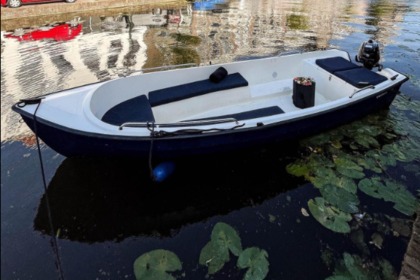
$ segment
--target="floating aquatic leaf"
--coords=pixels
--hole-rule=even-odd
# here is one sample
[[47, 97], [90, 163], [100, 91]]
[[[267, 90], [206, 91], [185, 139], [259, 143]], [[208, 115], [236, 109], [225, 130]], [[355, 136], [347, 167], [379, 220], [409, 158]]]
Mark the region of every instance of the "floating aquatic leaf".
[[419, 207], [419, 203], [415, 196], [406, 189], [403, 185], [398, 183], [394, 181], [386, 180], [385, 183], [386, 189], [380, 192], [384, 199], [384, 200], [394, 202], [394, 209], [408, 216], [412, 216], [415, 212], [416, 208]]
[[357, 186], [353, 179], [346, 177], [341, 177], [337, 179], [339, 180], [330, 182], [335, 186], [339, 187], [351, 193], [355, 194], [357, 190]]
[[376, 198], [382, 198], [381, 194], [379, 193], [379, 189], [382, 187], [384, 187], [382, 183], [381, 184], [381, 179], [378, 177], [374, 177], [372, 178], [365, 178], [360, 181], [359, 182], [358, 186], [360, 190], [368, 195], [373, 197]]
[[333, 160], [336, 164], [336, 170], [343, 175], [349, 177], [349, 178], [360, 179], [365, 177], [365, 175], [363, 172], [363, 168], [361, 167], [351, 160], [345, 158], [339, 157], [338, 157]]
[[384, 168], [388, 166], [396, 166], [396, 160], [393, 156], [382, 152], [377, 150], [369, 150], [365, 155], [367, 156], [365, 157], [371, 158], [382, 168]]
[[379, 147], [379, 142], [373, 137], [369, 135], [365, 134], [359, 134], [355, 136], [354, 139], [358, 144], [366, 148], [375, 147]]
[[229, 251], [225, 248], [218, 246], [218, 244], [210, 241], [203, 248], [200, 253], [199, 259], [199, 263], [208, 267], [208, 274], [213, 274], [220, 270], [224, 265], [225, 263], [229, 261], [230, 257], [229, 256]]
[[358, 209], [359, 201], [358, 197], [353, 193], [347, 191], [347, 190], [336, 187], [332, 185], [327, 185], [319, 189], [324, 199], [342, 211], [348, 213], [356, 213], [360, 210]]
[[353, 278], [353, 279], [364, 280], [369, 280], [373, 278], [369, 277], [369, 272], [365, 269], [363, 265], [363, 261], [357, 256], [354, 256], [347, 253], [344, 253], [344, 262], [345, 266]]
[[314, 176], [310, 178], [312, 179], [310, 181], [318, 188], [320, 188], [327, 184], [329, 184], [333, 182], [338, 182], [339, 180], [335, 172], [332, 168], [322, 167], [320, 167], [314, 171]]
[[389, 261], [382, 259], [372, 261], [368, 264], [366, 264], [366, 260], [356, 255], [352, 255], [346, 252], [343, 255], [343, 259], [339, 262], [334, 271], [334, 275], [330, 276], [325, 280], [356, 280], [385, 280], [398, 279], [393, 268]]
[[317, 221], [327, 228], [335, 232], [346, 233], [350, 232], [350, 227], [348, 223], [352, 218], [350, 214], [344, 212], [335, 207], [327, 205], [325, 200], [321, 197], [316, 197], [315, 200], [311, 199], [308, 202], [308, 206], [311, 213]]
[[415, 197], [402, 185], [394, 181], [385, 180], [385, 184], [382, 183], [380, 178], [376, 177], [371, 178], [366, 178], [360, 181], [358, 186], [360, 190], [370, 196], [394, 203], [394, 208], [398, 211], [406, 215], [410, 216], [414, 214], [415, 210], [419, 203]]
[[200, 253], [199, 264], [208, 266], [208, 273], [213, 274], [220, 270], [224, 265], [224, 264], [230, 260], [229, 251], [234, 255], [237, 256], [242, 252], [242, 247], [240, 238], [235, 229], [226, 223], [218, 222], [212, 230], [211, 239], [201, 251]]
[[377, 248], [382, 249], [382, 245], [384, 240], [382, 236], [378, 233], [373, 233], [371, 239], [373, 239], [369, 242], [377, 247]]
[[265, 278], [269, 270], [268, 253], [264, 250], [256, 247], [252, 247], [246, 249], [240, 254], [237, 262], [237, 266], [242, 269], [248, 268], [248, 269], [243, 279], [246, 280], [261, 280]]
[[136, 279], [140, 279], [145, 280], [149, 279], [152, 280], [167, 280], [176, 279], [171, 275], [166, 272], [173, 272], [182, 269], [182, 265], [179, 259], [173, 252], [161, 249], [158, 249], [144, 254], [137, 258], [134, 263], [134, 272]]
[[393, 267], [390, 262], [384, 259], [380, 259], [382, 260], [379, 260], [379, 266], [382, 276], [381, 280], [392, 280], [397, 279], [397, 276], [395, 271]]
[[217, 242], [219, 246], [228, 249], [232, 252], [233, 255], [237, 256], [241, 253], [242, 249], [241, 241], [239, 236], [235, 229], [233, 228], [229, 225], [225, 223], [221, 222], [217, 223], [213, 229], [211, 237], [211, 241], [213, 242]]
[[382, 173], [383, 171], [375, 160], [371, 158], [363, 156], [359, 156], [356, 160], [357, 164], [358, 164], [364, 168], [372, 171], [376, 173]]
[[302, 176], [307, 177], [309, 174], [309, 170], [308, 166], [305, 162], [301, 161], [300, 161], [286, 165], [286, 169], [288, 173], [297, 177], [301, 177]]

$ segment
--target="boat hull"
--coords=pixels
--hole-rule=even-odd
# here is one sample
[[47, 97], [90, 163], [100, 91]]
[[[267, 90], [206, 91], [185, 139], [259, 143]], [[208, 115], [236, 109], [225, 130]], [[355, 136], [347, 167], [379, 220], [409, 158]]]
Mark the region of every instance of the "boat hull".
[[385, 90], [357, 101], [348, 103], [336, 108], [314, 113], [306, 116], [266, 125], [262, 124], [253, 128], [239, 129], [210, 133], [190, 134], [162, 137], [143, 137], [106, 135], [89, 133], [68, 129], [26, 113], [15, 106], [14, 110], [20, 113], [25, 122], [35, 133], [41, 139], [50, 147], [59, 153], [67, 157], [78, 157], [82, 156], [95, 157], [105, 157], [114, 156], [147, 158], [151, 155], [155, 158], [166, 159], [180, 157], [220, 153], [259, 146], [273, 143], [294, 140], [321, 132], [355, 120], [381, 109], [388, 108], [397, 94], [402, 83], [398, 83]]

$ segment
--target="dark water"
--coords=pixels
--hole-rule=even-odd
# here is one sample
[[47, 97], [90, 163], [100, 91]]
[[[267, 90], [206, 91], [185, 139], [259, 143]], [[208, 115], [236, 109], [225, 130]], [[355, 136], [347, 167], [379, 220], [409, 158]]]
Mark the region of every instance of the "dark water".
[[[336, 151], [335, 141], [323, 146], [312, 142], [295, 143], [285, 146], [260, 147], [240, 153], [199, 159], [191, 158], [178, 161], [173, 175], [161, 185], [150, 182], [148, 164], [131, 159], [65, 159], [44, 145], [41, 149], [47, 187], [45, 191], [34, 137], [9, 107], [19, 99], [129, 74], [147, 68], [190, 62], [208, 64], [276, 54], [287, 51], [334, 47], [347, 50], [353, 58], [361, 42], [371, 38], [380, 41], [383, 52], [383, 64], [407, 74], [410, 78], [389, 110], [335, 130], [333, 134], [344, 134], [340, 150], [352, 155], [379, 150], [385, 155], [385, 150], [377, 147], [359, 150], [353, 147], [358, 135], [350, 133], [355, 126], [360, 131], [369, 127], [381, 129], [382, 133], [376, 136], [382, 147], [393, 144], [399, 152], [394, 163], [381, 163], [384, 171], [377, 175], [381, 180], [396, 180], [414, 196], [419, 195], [420, 167], [420, 5], [414, 1], [327, 1], [234, 0], [218, 2], [212, 7], [210, 1], [192, 4], [170, 11], [156, 9], [147, 14], [104, 13], [104, 17], [83, 15], [78, 23], [81, 28], [64, 34], [56, 32], [34, 34], [27, 40], [9, 37], [20, 30], [2, 30], [1, 51], [1, 99], [2, 117], [1, 140], [1, 279], [135, 279], [133, 263], [142, 254], [158, 249], [174, 252], [182, 263], [182, 269], [171, 274], [180, 279], [243, 279], [246, 270], [236, 267], [237, 257], [231, 254], [230, 259], [218, 273], [206, 277], [207, 268], [199, 263], [200, 252], [210, 239], [213, 228], [220, 221], [236, 229], [243, 248], [256, 247], [267, 251], [269, 270], [265, 279], [326, 279], [339, 269], [344, 252], [360, 258], [367, 266], [376, 267], [385, 259], [392, 266], [393, 278], [399, 273], [413, 217], [395, 209], [392, 202], [370, 197], [359, 190], [360, 213], [366, 213], [361, 222], [352, 217], [350, 234], [336, 233], [322, 226], [311, 214], [307, 217], [302, 210], [309, 212], [308, 201], [320, 195], [320, 190], [307, 180], [289, 174], [286, 169], [289, 164], [304, 160], [321, 146], [326, 156]], [[367, 279], [383, 279], [384, 273], [371, 268]], [[37, 22], [37, 26], [21, 26], [25, 32], [47, 29]], [[74, 19], [63, 15], [57, 26]], [[384, 238], [382, 243], [375, 241], [375, 234]], [[365, 171], [366, 178], [375, 172]]]

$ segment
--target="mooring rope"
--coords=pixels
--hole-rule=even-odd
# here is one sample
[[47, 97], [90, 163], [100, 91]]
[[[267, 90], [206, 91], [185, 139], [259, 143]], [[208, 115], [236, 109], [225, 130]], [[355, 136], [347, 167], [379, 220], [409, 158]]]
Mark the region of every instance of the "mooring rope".
[[41, 150], [39, 140], [37, 128], [37, 117], [36, 115], [41, 103], [40, 99], [33, 115], [34, 119], [34, 131], [36, 138], [36, 142], [40, 164], [41, 171], [44, 189], [47, 209], [49, 224], [51, 232], [51, 243], [54, 253], [56, 257], [56, 266], [59, 273], [59, 279], [64, 280], [64, 275], [62, 267], [57, 238], [53, 225], [52, 217], [49, 200], [47, 190], [47, 185], [45, 175], [44, 167]]
[[[154, 180], [153, 168], [152, 161], [153, 148], [154, 134], [154, 128], [155, 126], [153, 122], [152, 121], [151, 128], [151, 136], [149, 152], [149, 158], [148, 162], [150, 175], [151, 179]], [[147, 127], [150, 131], [150, 125], [148, 121], [147, 126]]]

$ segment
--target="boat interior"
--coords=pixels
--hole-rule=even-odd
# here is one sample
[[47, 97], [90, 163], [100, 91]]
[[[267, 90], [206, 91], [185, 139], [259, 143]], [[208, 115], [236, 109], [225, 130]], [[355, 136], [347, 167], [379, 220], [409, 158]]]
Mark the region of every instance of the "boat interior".
[[[283, 70], [278, 70], [279, 66], [269, 64], [264, 70], [264, 64], [253, 66], [253, 70], [239, 63], [236, 67], [227, 66], [210, 68], [206, 71], [189, 72], [192, 76], [190, 81], [180, 78], [178, 84], [172, 85], [160, 82], [161, 88], [155, 89], [151, 87], [147, 92], [125, 94], [120, 94], [119, 100], [102, 98], [99, 103], [101, 88], [92, 97], [91, 108], [96, 117], [109, 124], [120, 126], [124, 123], [135, 122], [175, 123], [185, 121], [230, 118], [238, 120], [251, 119], [286, 113], [307, 109], [295, 106], [293, 99], [293, 78], [298, 76], [311, 77], [315, 82], [314, 107], [322, 105], [344, 97], [348, 97], [356, 91], [389, 80], [385, 73], [372, 71], [350, 61], [345, 55], [324, 58], [312, 57], [301, 60], [297, 63], [293, 60], [282, 59], [281, 63], [289, 65]], [[115, 90], [123, 91], [116, 86]], [[217, 76], [216, 80], [211, 78]]]

